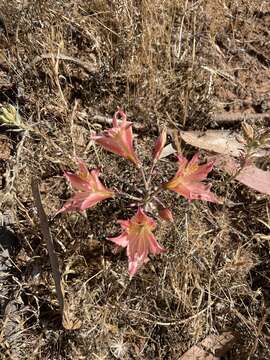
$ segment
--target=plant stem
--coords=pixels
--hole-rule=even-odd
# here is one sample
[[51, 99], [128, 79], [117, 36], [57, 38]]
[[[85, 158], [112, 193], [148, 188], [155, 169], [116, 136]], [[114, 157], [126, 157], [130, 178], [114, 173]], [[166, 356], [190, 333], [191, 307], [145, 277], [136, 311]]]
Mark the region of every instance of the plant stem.
[[135, 201], [141, 202], [142, 200], [142, 198], [139, 198], [131, 195], [125, 192], [117, 190], [117, 193], [120, 195]]
[[230, 176], [229, 181], [229, 182], [237, 178], [237, 177], [245, 167], [249, 160], [252, 160], [252, 156], [251, 155], [252, 152], [249, 148], [247, 152], [248, 153], [246, 153], [244, 158], [242, 162], [242, 164], [241, 162], [238, 171], [237, 169], [235, 173]]
[[149, 194], [146, 194], [145, 198], [144, 199], [144, 204], [148, 204], [146, 203], [151, 202], [152, 199], [154, 198], [156, 201], [160, 201], [158, 200], [157, 200], [156, 195], [160, 194], [158, 193], [162, 191], [162, 188], [159, 188], [153, 192]]
[[157, 162], [154, 160], [151, 167], [148, 179], [147, 178], [147, 183], [148, 187], [149, 187], [153, 174], [153, 172], [155, 168]]
[[145, 188], [146, 192], [148, 192], [149, 186], [148, 188], [148, 184], [146, 180], [145, 173], [141, 164], [140, 163], [137, 167], [140, 172], [141, 173]]
[[153, 195], [153, 199], [164, 208], [166, 208], [166, 206], [164, 204], [158, 197], [154, 196]]

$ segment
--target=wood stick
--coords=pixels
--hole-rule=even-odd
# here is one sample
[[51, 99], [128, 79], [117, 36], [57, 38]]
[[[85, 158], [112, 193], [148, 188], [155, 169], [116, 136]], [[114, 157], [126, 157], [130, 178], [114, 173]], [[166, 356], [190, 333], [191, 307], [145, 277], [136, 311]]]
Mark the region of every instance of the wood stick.
[[[212, 122], [213, 121], [221, 124], [224, 123], [229, 123], [244, 122], [242, 121], [248, 120], [256, 122], [265, 121], [270, 122], [270, 112], [264, 113], [258, 114], [260, 113], [252, 114], [254, 113], [247, 114], [249, 113], [243, 113], [239, 112], [233, 113], [221, 112], [223, 113], [215, 113], [211, 115]], [[112, 119], [108, 117], [100, 115], [95, 115], [91, 118], [98, 123], [106, 125], [111, 125], [112, 123]], [[133, 123], [133, 129], [137, 131], [146, 131], [148, 128], [148, 126], [140, 123]], [[152, 127], [154, 131], [158, 131], [158, 128], [156, 126], [152, 126]], [[169, 132], [175, 130], [173, 129], [168, 129]]]
[[212, 120], [218, 123], [230, 123], [241, 122], [245, 120], [258, 121], [270, 120], [270, 113], [263, 113], [259, 114], [259, 113], [254, 114], [252, 113], [243, 113], [239, 112], [231, 113], [223, 112], [221, 113], [216, 113], [211, 116]]
[[48, 219], [43, 207], [42, 203], [38, 184], [37, 180], [33, 178], [31, 182], [32, 192], [35, 204], [38, 214], [40, 222], [40, 229], [47, 246], [51, 266], [54, 280], [55, 284], [56, 292], [62, 317], [64, 313], [64, 295], [61, 282], [61, 274], [58, 260], [57, 255], [54, 248], [54, 244], [51, 235], [48, 222]]

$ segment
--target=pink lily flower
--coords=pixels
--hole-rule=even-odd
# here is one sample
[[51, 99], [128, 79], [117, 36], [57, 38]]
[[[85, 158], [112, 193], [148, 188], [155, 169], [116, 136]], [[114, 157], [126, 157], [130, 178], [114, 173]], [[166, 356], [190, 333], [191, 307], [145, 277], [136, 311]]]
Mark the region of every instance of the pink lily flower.
[[156, 228], [156, 224], [154, 220], [145, 214], [143, 210], [140, 207], [137, 212], [131, 219], [127, 220], [118, 220], [124, 232], [119, 237], [108, 238], [108, 240], [112, 241], [118, 246], [126, 247], [129, 265], [128, 267], [129, 273], [131, 277], [136, 273], [141, 266], [149, 260], [148, 255], [149, 253], [158, 254], [162, 253], [166, 251], [163, 247], [159, 245], [155, 237], [152, 232]]
[[97, 203], [114, 196], [114, 192], [106, 188], [101, 182], [98, 177], [99, 175], [99, 170], [95, 169], [89, 172], [85, 164], [81, 159], [77, 159], [79, 170], [78, 174], [74, 174], [70, 172], [65, 172], [64, 174], [69, 181], [75, 193], [64, 205], [57, 213], [65, 212], [70, 211], [83, 211], [96, 205]]
[[[92, 136], [92, 139], [102, 146], [108, 151], [112, 152], [121, 156], [129, 160], [138, 166], [139, 160], [133, 148], [133, 139], [132, 124], [131, 122], [127, 122], [126, 118], [126, 114], [122, 111], [118, 111], [114, 114], [113, 121], [113, 126], [110, 130], [106, 130], [100, 135], [96, 135]], [[119, 126], [117, 118], [119, 114], [123, 120]]]
[[153, 155], [155, 163], [157, 161], [158, 161], [166, 143], [167, 137], [167, 131], [164, 127], [161, 133], [157, 139], [155, 144], [154, 151]]
[[206, 179], [208, 174], [213, 168], [214, 162], [210, 162], [203, 165], [198, 165], [199, 159], [199, 155], [197, 152], [189, 162], [186, 158], [182, 156], [178, 156], [179, 168], [175, 176], [167, 183], [163, 184], [163, 188], [176, 192], [188, 199], [190, 201], [196, 199], [198, 199], [216, 203], [222, 203], [221, 199], [218, 198], [215, 194], [210, 191], [211, 185], [202, 184], [202, 180]]

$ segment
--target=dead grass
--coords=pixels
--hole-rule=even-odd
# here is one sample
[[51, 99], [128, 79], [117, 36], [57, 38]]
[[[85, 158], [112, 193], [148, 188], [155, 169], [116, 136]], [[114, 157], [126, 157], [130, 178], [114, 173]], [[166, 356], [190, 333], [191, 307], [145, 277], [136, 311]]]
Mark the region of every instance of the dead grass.
[[[55, 212], [70, 194], [62, 175], [64, 169], [74, 169], [74, 153], [88, 161], [89, 167], [98, 166], [102, 168], [105, 184], [118, 187], [127, 178], [126, 190], [141, 181], [124, 161], [93, 146], [89, 140], [90, 129], [99, 130], [103, 125], [92, 119], [94, 115], [111, 115], [118, 106], [126, 108], [129, 119], [146, 125], [147, 131], [137, 133], [137, 150], [147, 164], [156, 127], [165, 124], [181, 129], [200, 129], [218, 127], [209, 118], [214, 111], [241, 111], [255, 113], [270, 110], [267, 44], [269, 40], [267, 1], [208, 1], [142, 0], [100, 1], [12, 1], [0, 4], [0, 35], [1, 43], [0, 71], [4, 73], [0, 101], [16, 104], [25, 122], [35, 130], [22, 133], [5, 132], [9, 138], [12, 157], [0, 163], [1, 191], [0, 195], [1, 211], [12, 210], [15, 219], [12, 227], [21, 239], [22, 249], [14, 259], [17, 271], [8, 281], [12, 288], [11, 301], [17, 301], [15, 335], [12, 339], [2, 330], [1, 353], [2, 358], [36, 359], [176, 359], [192, 345], [206, 336], [231, 329], [238, 333], [239, 340], [227, 359], [269, 359], [269, 223], [269, 198], [255, 194], [217, 172], [213, 173], [214, 189], [237, 205], [224, 208], [203, 203], [189, 203], [166, 194], [165, 201], [174, 206], [176, 222], [173, 227], [162, 224], [157, 233], [159, 241], [169, 250], [164, 256], [155, 258], [130, 282], [127, 273], [127, 262], [124, 254], [113, 255], [105, 236], [117, 233], [116, 219], [125, 217], [132, 212], [123, 201], [108, 201], [88, 212], [86, 216], [71, 214], [52, 218]], [[63, 272], [67, 297], [74, 315], [83, 321], [82, 329], [72, 332], [61, 329], [47, 251], [39, 232], [30, 184], [32, 174], [39, 177], [44, 206], [49, 216], [51, 228]], [[2, 329], [6, 326], [8, 314], [1, 314]], [[170, 176], [173, 165], [168, 162], [166, 176]], [[93, 73], [86, 70], [78, 61], [92, 67]], [[76, 60], [70, 62], [60, 54]], [[47, 58], [40, 58], [45, 54], [54, 54]], [[187, 154], [195, 150], [185, 147]]]

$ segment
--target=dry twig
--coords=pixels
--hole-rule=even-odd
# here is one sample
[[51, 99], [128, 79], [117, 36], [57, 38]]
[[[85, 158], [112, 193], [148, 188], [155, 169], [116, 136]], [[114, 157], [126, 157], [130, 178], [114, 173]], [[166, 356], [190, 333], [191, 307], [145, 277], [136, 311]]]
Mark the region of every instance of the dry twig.
[[40, 221], [40, 228], [44, 239], [45, 239], [48, 250], [52, 271], [55, 284], [56, 292], [62, 318], [62, 324], [65, 329], [69, 330], [73, 330], [77, 329], [81, 327], [81, 321], [77, 319], [73, 316], [71, 316], [68, 303], [64, 300], [64, 293], [58, 259], [55, 251], [54, 246], [49, 227], [47, 216], [42, 205], [40, 193], [37, 181], [33, 178], [31, 182], [32, 191], [35, 203]]
[[49, 227], [47, 216], [42, 205], [40, 193], [37, 181], [38, 180], [32, 179], [31, 183], [32, 191], [40, 222], [40, 228], [44, 239], [45, 239], [48, 250], [52, 271], [56, 289], [56, 292], [59, 304], [61, 314], [63, 317], [64, 307], [64, 294], [61, 281], [61, 274], [58, 259], [55, 251], [54, 246]]
[[257, 121], [261, 121], [270, 120], [270, 113], [255, 113], [257, 114], [249, 113], [251, 114], [238, 112], [231, 113], [223, 112], [221, 113], [217, 113], [212, 115], [212, 120], [218, 123], [229, 123], [242, 122], [246, 120]]
[[44, 59], [50, 59], [61, 60], [71, 62], [83, 68], [88, 74], [96, 73], [97, 69], [96, 67], [89, 63], [84, 62], [76, 58], [62, 54], [58, 54], [48, 53], [47, 54], [43, 54], [39, 56], [36, 56], [33, 61], [29, 64], [29, 67], [31, 67], [35, 65], [39, 62]]

